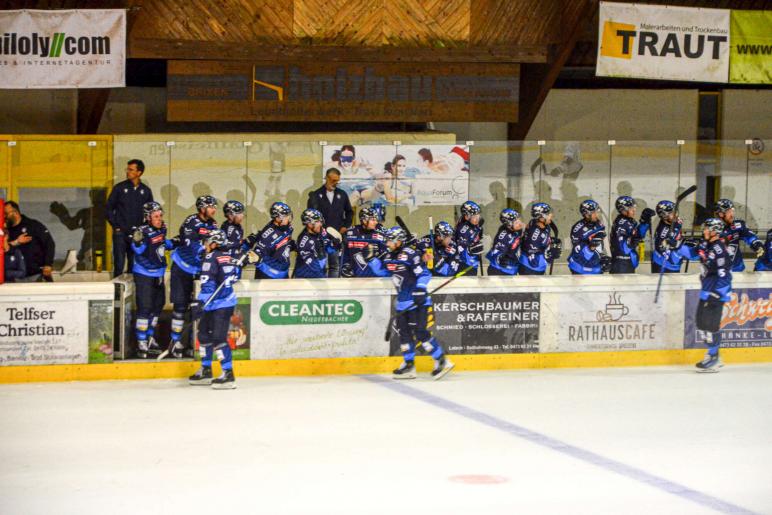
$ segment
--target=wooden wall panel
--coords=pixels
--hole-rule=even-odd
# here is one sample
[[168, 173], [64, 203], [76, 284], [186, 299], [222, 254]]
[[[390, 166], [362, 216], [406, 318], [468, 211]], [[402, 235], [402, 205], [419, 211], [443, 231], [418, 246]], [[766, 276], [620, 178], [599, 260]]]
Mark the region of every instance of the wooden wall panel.
[[471, 10], [472, 0], [385, 0], [384, 23], [385, 38], [388, 44], [401, 47], [450, 47], [465, 46], [469, 44]]
[[384, 42], [383, 35], [383, 8], [384, 0], [294, 0], [293, 35], [303, 41], [318, 44], [381, 46]]

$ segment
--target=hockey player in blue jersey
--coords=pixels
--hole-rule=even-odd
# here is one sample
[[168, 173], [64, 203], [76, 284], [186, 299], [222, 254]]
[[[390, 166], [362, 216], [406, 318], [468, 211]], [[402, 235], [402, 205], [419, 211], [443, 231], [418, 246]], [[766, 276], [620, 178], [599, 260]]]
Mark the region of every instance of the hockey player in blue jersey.
[[383, 267], [382, 261], [379, 257], [386, 251], [384, 233], [379, 224], [378, 212], [373, 208], [364, 208], [359, 211], [360, 224], [352, 228], [346, 232], [343, 247], [343, 253], [341, 271], [341, 277], [387, 277], [388, 273]]
[[[456, 225], [455, 230], [455, 241], [457, 245], [466, 249], [469, 254], [472, 258], [473, 265], [477, 268], [480, 264], [480, 260], [483, 250], [483, 230], [484, 220], [482, 219], [480, 206], [471, 200], [463, 203], [460, 209], [461, 216]], [[477, 275], [477, 269], [469, 271], [469, 276]]]
[[327, 268], [328, 256], [336, 252], [338, 241], [323, 228], [324, 222], [322, 213], [315, 209], [305, 209], [301, 215], [301, 221], [305, 227], [297, 239], [297, 257], [293, 277], [300, 278], [327, 278]]
[[755, 264], [754, 271], [772, 271], [772, 228], [767, 233], [766, 237], [766, 241], [763, 247], [763, 251], [762, 255], [758, 258]]
[[[220, 229], [211, 230], [205, 240], [205, 257], [202, 264], [200, 278], [200, 292], [193, 310], [200, 318], [198, 329], [198, 339], [200, 346], [201, 366], [195, 374], [189, 377], [189, 385], [210, 385], [215, 389], [232, 389], [236, 387], [233, 369], [232, 352], [227, 340], [227, 333], [237, 300], [232, 284], [238, 280], [238, 261], [228, 252], [221, 249], [228, 242], [225, 233]], [[222, 373], [217, 379], [212, 377], [212, 361], [215, 353], [221, 363]]]
[[550, 238], [550, 227], [553, 217], [551, 205], [541, 202], [532, 205], [531, 212], [532, 218], [524, 230], [521, 244], [518, 274], [523, 275], [544, 275], [548, 264], [559, 258], [562, 252], [562, 242], [557, 238]]
[[714, 209], [715, 215], [725, 223], [725, 228], [721, 235], [727, 247], [727, 249], [732, 259], [732, 272], [741, 272], [745, 270], [745, 266], [740, 249], [740, 242], [744, 241], [756, 254], [758, 258], [764, 254], [764, 245], [754, 232], [747, 227], [746, 222], [735, 218], [735, 211], [733, 202], [727, 198], [718, 200]]
[[568, 258], [568, 267], [574, 275], [599, 274], [605, 272], [610, 264], [610, 257], [604, 254], [603, 241], [606, 236], [606, 227], [599, 221], [600, 207], [596, 201], [590, 199], [583, 201], [580, 205], [580, 212], [583, 218], [572, 226], [570, 235], [572, 246], [572, 251]]
[[159, 318], [165, 303], [164, 275], [166, 271], [167, 263], [165, 251], [174, 247], [172, 242], [166, 238], [167, 229], [163, 219], [163, 209], [159, 203], [151, 201], [143, 204], [144, 219], [145, 223], [133, 231], [131, 248], [135, 255], [132, 268], [135, 290], [136, 312], [135, 331], [138, 349], [137, 356], [141, 358], [147, 358], [149, 354], [160, 354], [161, 350], [154, 337]]
[[242, 225], [244, 217], [245, 207], [240, 201], [230, 200], [223, 205], [223, 210], [226, 220], [220, 227], [226, 237], [226, 242], [220, 249], [221, 251], [228, 252], [235, 258], [240, 257], [241, 253], [246, 250], [246, 243], [244, 239], [244, 231]]
[[[470, 266], [474, 266], [478, 262], [469, 254], [466, 249], [456, 244], [454, 240], [454, 229], [447, 221], [441, 221], [434, 226], [433, 267], [431, 271], [433, 275], [446, 277], [451, 276]], [[419, 246], [425, 249], [432, 248], [431, 241], [431, 236], [427, 235], [419, 242]]]
[[524, 225], [518, 212], [513, 209], [507, 208], [500, 213], [500, 220], [501, 224], [495, 237], [491, 248], [485, 257], [489, 260], [488, 275], [496, 275], [513, 276], [518, 273], [519, 263], [519, 252]]
[[416, 377], [414, 360], [416, 345], [421, 345], [426, 353], [431, 355], [434, 360], [433, 379], [440, 379], [450, 371], [454, 365], [445, 355], [441, 345], [433, 335], [432, 329], [435, 323], [432, 301], [427, 292], [427, 288], [431, 275], [424, 262], [420, 251], [408, 243], [408, 236], [404, 230], [397, 226], [386, 231], [386, 242], [388, 254], [384, 261], [385, 267], [391, 275], [397, 292], [394, 323], [400, 339], [400, 348], [404, 362], [392, 372], [395, 379], [412, 379]]
[[706, 343], [708, 350], [703, 360], [696, 364], [697, 372], [717, 372], [723, 365], [718, 353], [721, 341], [720, 327], [724, 303], [729, 300], [732, 287], [731, 259], [730, 254], [724, 242], [720, 237], [725, 228], [724, 222], [717, 218], [708, 218], [703, 225], [703, 239], [700, 243], [691, 242], [679, 248], [679, 254], [688, 259], [699, 259], [701, 263], [701, 288], [695, 320], [695, 326], [699, 335]]
[[654, 246], [652, 250], [651, 273], [659, 273], [664, 266], [664, 273], [679, 273], [684, 259], [679, 250], [683, 243], [682, 222], [675, 211], [675, 204], [667, 199], [657, 203], [656, 212], [660, 220], [654, 232]]
[[270, 209], [271, 221], [261, 230], [256, 234], [250, 235], [246, 240], [248, 248], [252, 249], [257, 256], [255, 275], [255, 279], [284, 279], [289, 277], [290, 257], [291, 253], [294, 248], [294, 242], [292, 238], [293, 228], [291, 224], [292, 220], [292, 210], [288, 205], [282, 202], [274, 202]]
[[170, 299], [173, 305], [170, 348], [172, 356], [178, 358], [182, 357], [185, 350], [182, 340], [185, 318], [192, 300], [194, 289], [194, 281], [200, 272], [204, 249], [203, 242], [210, 232], [218, 227], [214, 219], [217, 211], [217, 202], [215, 198], [208, 195], [197, 197], [196, 203], [197, 213], [188, 216], [181, 225], [177, 240], [179, 244], [172, 253], [172, 265], [170, 279]]
[[645, 237], [651, 226], [651, 220], [656, 212], [648, 208], [644, 209], [638, 222], [634, 218], [636, 214], [636, 202], [631, 196], [621, 196], [615, 201], [615, 206], [619, 214], [613, 222], [610, 242], [612, 258], [610, 274], [625, 274], [634, 273], [639, 263], [637, 248], [639, 244]]

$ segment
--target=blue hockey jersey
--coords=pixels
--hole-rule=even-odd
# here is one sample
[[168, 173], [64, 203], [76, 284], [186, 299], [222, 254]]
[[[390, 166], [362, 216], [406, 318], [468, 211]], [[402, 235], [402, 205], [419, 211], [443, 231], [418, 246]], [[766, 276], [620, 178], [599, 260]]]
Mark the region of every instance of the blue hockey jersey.
[[201, 268], [199, 301], [203, 304], [210, 298], [221, 283], [225, 283], [211, 303], [205, 307], [205, 311], [209, 311], [236, 306], [237, 300], [232, 284], [238, 280], [238, 267], [234, 258], [228, 253], [223, 251], [218, 248], [205, 255]]
[[208, 235], [210, 231], [216, 229], [218, 224], [213, 220], [202, 220], [198, 214], [192, 214], [186, 218], [181, 225], [179, 234], [180, 244], [172, 254], [172, 261], [183, 270], [191, 275], [195, 275], [200, 272], [204, 249], [203, 241]]

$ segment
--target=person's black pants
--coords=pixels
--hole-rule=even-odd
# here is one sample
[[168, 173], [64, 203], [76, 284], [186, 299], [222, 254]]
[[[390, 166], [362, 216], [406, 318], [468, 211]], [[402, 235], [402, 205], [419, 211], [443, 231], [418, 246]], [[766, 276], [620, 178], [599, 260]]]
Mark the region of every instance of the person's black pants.
[[124, 266], [128, 263], [127, 273], [132, 271], [134, 256], [131, 247], [130, 236], [123, 233], [120, 233], [113, 231], [113, 237], [112, 241], [113, 251], [113, 277], [116, 277], [124, 273]]

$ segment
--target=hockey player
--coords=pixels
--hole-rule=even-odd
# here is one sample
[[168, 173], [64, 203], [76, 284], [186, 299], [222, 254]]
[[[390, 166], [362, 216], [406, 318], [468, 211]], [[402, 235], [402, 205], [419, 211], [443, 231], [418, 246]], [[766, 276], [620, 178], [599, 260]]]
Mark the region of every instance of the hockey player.
[[323, 226], [324, 220], [321, 212], [315, 209], [305, 209], [301, 215], [301, 221], [305, 227], [297, 240], [297, 258], [293, 277], [300, 278], [327, 278], [327, 264], [329, 255], [337, 252], [336, 247], [339, 242], [326, 232]]
[[559, 258], [562, 252], [562, 243], [560, 239], [550, 237], [550, 226], [553, 216], [550, 204], [540, 202], [533, 205], [531, 211], [532, 218], [524, 230], [521, 246], [518, 273], [522, 275], [544, 275], [548, 264]]
[[519, 258], [518, 253], [520, 249], [520, 244], [524, 226], [520, 218], [520, 214], [513, 209], [505, 208], [500, 214], [501, 225], [498, 230], [492, 246], [486, 256], [489, 262], [488, 271], [488, 275], [496, 275], [513, 276], [517, 274], [519, 265]]
[[[441, 221], [435, 225], [434, 230], [433, 267], [431, 271], [433, 275], [446, 277], [454, 275], [465, 268], [471, 266], [475, 266], [476, 262], [466, 249], [456, 244], [454, 240], [454, 229], [447, 221]], [[420, 241], [420, 246], [426, 249], [431, 248], [431, 238], [428, 234]]]
[[255, 275], [255, 279], [284, 279], [289, 277], [290, 255], [295, 246], [292, 238], [293, 228], [291, 224], [292, 220], [292, 209], [284, 202], [274, 202], [270, 209], [271, 221], [261, 230], [256, 234], [251, 235], [246, 239], [248, 248], [252, 248], [257, 256]]
[[[225, 233], [219, 228], [210, 231], [205, 240], [205, 257], [202, 265], [200, 278], [201, 284], [197, 302], [193, 304], [194, 316], [200, 316], [198, 331], [198, 339], [200, 346], [201, 366], [195, 374], [189, 377], [189, 385], [210, 385], [215, 389], [231, 389], [236, 388], [232, 359], [232, 352], [227, 340], [229, 326], [237, 299], [232, 287], [233, 282], [238, 281], [237, 260], [221, 248], [228, 242]], [[218, 378], [212, 379], [212, 360], [215, 353], [221, 362], [222, 374]], [[210, 301], [209, 300], [216, 292], [216, 296]], [[222, 284], [220, 291], [216, 289]]]
[[636, 202], [631, 196], [621, 196], [615, 201], [615, 206], [619, 214], [613, 222], [610, 242], [612, 258], [610, 274], [623, 274], [634, 273], [639, 263], [637, 248], [639, 244], [645, 237], [651, 226], [651, 220], [655, 212], [648, 208], [644, 209], [638, 223], [634, 219], [636, 212]]
[[739, 246], [741, 240], [751, 247], [758, 257], [762, 256], [764, 252], [764, 245], [754, 232], [749, 229], [744, 220], [735, 219], [735, 211], [733, 202], [728, 199], [721, 199], [717, 201], [714, 209], [715, 215], [725, 223], [725, 228], [721, 235], [727, 247], [732, 263], [732, 272], [741, 272], [745, 270], [745, 266]]
[[[482, 243], [484, 219], [482, 219], [480, 206], [476, 203], [472, 201], [465, 201], [460, 208], [461, 216], [457, 223], [455, 230], [455, 242], [461, 247], [466, 249], [472, 259], [472, 263], [475, 267], [479, 266], [483, 248], [483, 241]], [[469, 276], [473, 276], [477, 274], [477, 269], [469, 271]]]
[[763, 254], [757, 259], [754, 269], [754, 271], [772, 271], [772, 228], [767, 233], [766, 237], [766, 241], [763, 248], [764, 250]]
[[364, 208], [359, 211], [360, 224], [346, 231], [341, 271], [341, 277], [380, 277], [387, 276], [388, 272], [383, 268], [382, 260], [378, 257], [385, 253], [386, 249], [384, 233], [379, 227], [378, 212], [372, 208]]
[[225, 252], [229, 252], [233, 257], [238, 259], [242, 252], [246, 250], [246, 244], [244, 240], [244, 232], [242, 225], [245, 209], [242, 203], [234, 200], [230, 200], [225, 203], [223, 207], [223, 212], [226, 218], [221, 227], [226, 237], [226, 243], [219, 249]]
[[723, 365], [718, 353], [721, 341], [720, 327], [724, 303], [730, 299], [732, 276], [730, 255], [726, 245], [720, 237], [725, 228], [724, 220], [716, 218], [708, 218], [703, 225], [703, 241], [693, 244], [691, 242], [679, 248], [679, 254], [688, 259], [699, 259], [701, 263], [701, 288], [695, 320], [695, 325], [699, 335], [703, 338], [708, 348], [707, 352], [703, 360], [696, 364], [697, 372], [717, 372]]
[[154, 337], [156, 327], [165, 303], [165, 293], [164, 276], [167, 264], [165, 250], [174, 248], [171, 240], [166, 239], [167, 228], [163, 220], [163, 209], [159, 203], [151, 201], [143, 204], [144, 219], [145, 223], [133, 231], [131, 248], [135, 255], [132, 270], [135, 288], [136, 312], [135, 332], [138, 346], [137, 354], [139, 358], [147, 358], [149, 354], [159, 355], [161, 351]]
[[214, 219], [217, 211], [217, 200], [208, 194], [197, 198], [196, 203], [197, 213], [188, 216], [181, 225], [179, 236], [177, 237], [178, 245], [171, 255], [172, 260], [170, 292], [171, 301], [173, 305], [170, 348], [172, 356], [178, 358], [183, 356], [184, 347], [181, 340], [185, 322], [185, 317], [189, 309], [194, 290], [194, 280], [200, 272], [204, 248], [203, 241], [213, 229], [217, 229], [217, 225]]
[[572, 226], [570, 237], [572, 244], [572, 251], [568, 259], [568, 267], [574, 275], [600, 274], [606, 271], [610, 265], [610, 257], [603, 252], [603, 241], [606, 236], [606, 227], [599, 221], [600, 207], [596, 201], [590, 199], [583, 201], [580, 205], [580, 212], [583, 218]]
[[442, 379], [455, 365], [445, 356], [441, 345], [431, 333], [435, 323], [432, 302], [427, 292], [427, 288], [431, 275], [422, 259], [421, 254], [414, 246], [408, 244], [408, 236], [404, 230], [397, 226], [388, 230], [385, 235], [388, 255], [384, 261], [385, 266], [393, 278], [397, 293], [394, 323], [400, 338], [400, 348], [404, 361], [393, 373], [394, 379], [412, 379], [416, 377], [414, 361], [416, 344], [421, 345], [426, 353], [431, 355], [435, 363], [432, 373], [433, 379]]
[[683, 255], [677, 251], [683, 245], [682, 222], [675, 211], [675, 204], [668, 200], [662, 200], [656, 206], [656, 212], [660, 219], [654, 234], [654, 248], [652, 252], [651, 273], [659, 273], [664, 266], [664, 273], [680, 273]]

